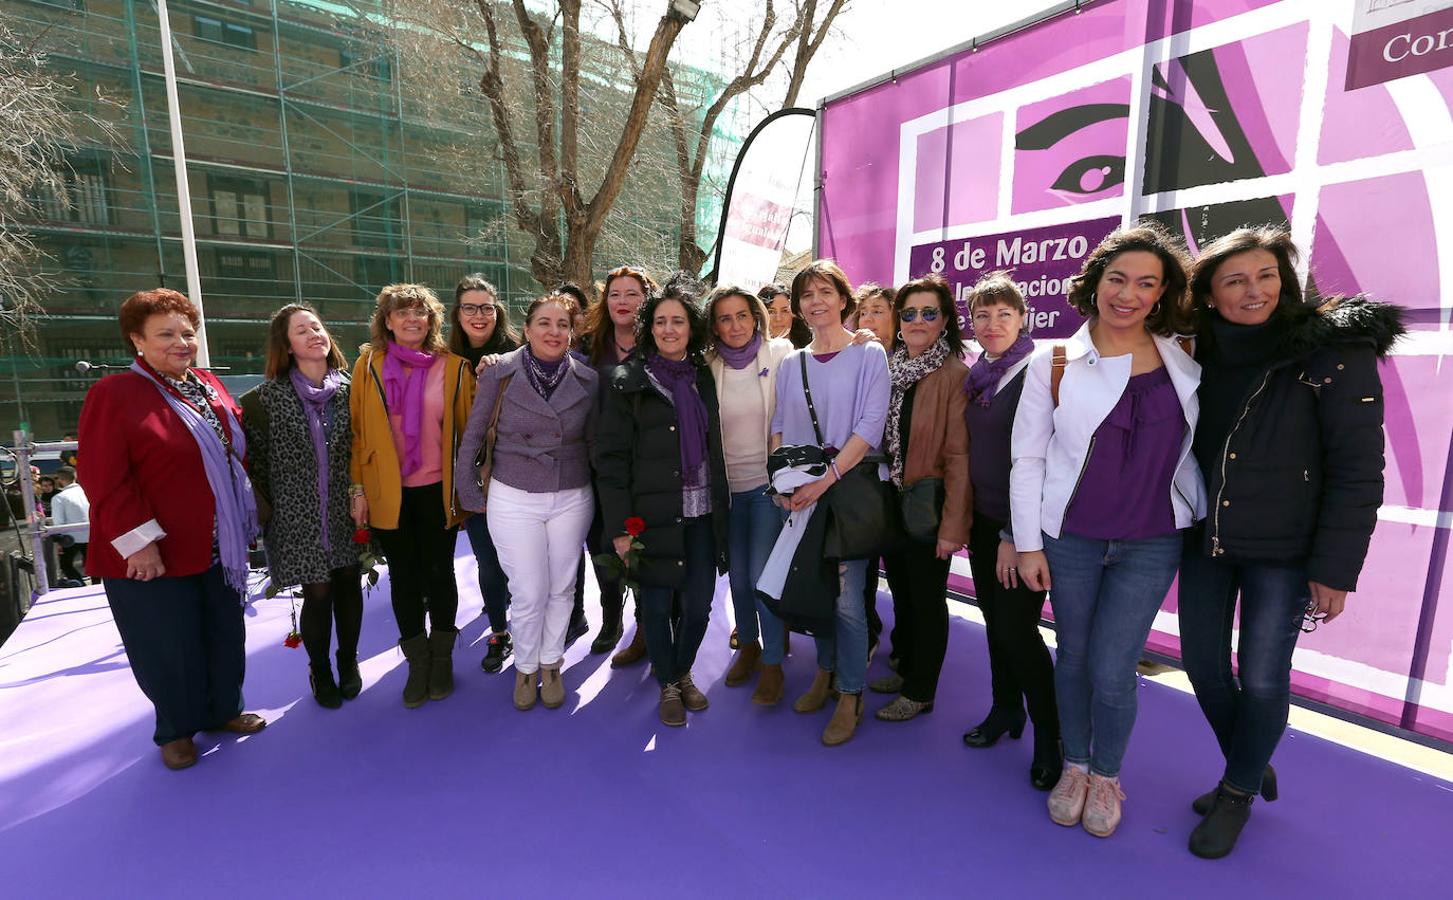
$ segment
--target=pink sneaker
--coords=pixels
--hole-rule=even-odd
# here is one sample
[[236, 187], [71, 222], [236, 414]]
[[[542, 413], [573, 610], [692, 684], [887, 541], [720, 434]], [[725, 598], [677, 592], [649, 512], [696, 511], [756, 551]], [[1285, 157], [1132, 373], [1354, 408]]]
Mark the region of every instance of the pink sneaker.
[[1074, 826], [1080, 822], [1086, 804], [1090, 775], [1073, 765], [1066, 765], [1057, 783], [1050, 794], [1047, 803], [1050, 816], [1055, 823], [1064, 826]]
[[1090, 775], [1088, 781], [1089, 785], [1088, 798], [1083, 811], [1082, 825], [1087, 832], [1097, 837], [1106, 838], [1113, 834], [1122, 818], [1121, 804], [1125, 797], [1117, 779], [1108, 778], [1097, 775]]

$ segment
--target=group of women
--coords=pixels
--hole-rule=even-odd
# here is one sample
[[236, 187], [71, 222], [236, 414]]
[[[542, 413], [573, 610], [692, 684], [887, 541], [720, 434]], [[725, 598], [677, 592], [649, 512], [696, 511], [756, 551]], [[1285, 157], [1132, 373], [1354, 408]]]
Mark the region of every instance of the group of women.
[[[804, 715], [832, 707], [821, 738], [829, 746], [850, 741], [863, 716], [865, 690], [894, 695], [875, 717], [897, 723], [932, 711], [948, 640], [947, 583], [952, 555], [966, 547], [989, 644], [992, 707], [963, 741], [985, 748], [1034, 724], [1030, 782], [1047, 792], [1050, 818], [1107, 838], [1122, 818], [1121, 766], [1136, 715], [1136, 667], [1153, 621], [1177, 572], [1184, 664], [1227, 763], [1217, 787], [1196, 799], [1191, 851], [1210, 858], [1231, 852], [1256, 796], [1277, 797], [1270, 759], [1287, 721], [1291, 656], [1298, 634], [1336, 617], [1357, 580], [1382, 496], [1382, 405], [1377, 363], [1401, 332], [1400, 310], [1362, 298], [1306, 299], [1286, 231], [1246, 227], [1205, 246], [1195, 264], [1158, 224], [1117, 230], [1090, 255], [1068, 298], [1087, 321], [1075, 335], [1036, 347], [1026, 329], [1027, 304], [1009, 273], [989, 273], [972, 288], [966, 318], [981, 352], [970, 364], [954, 292], [939, 275], [856, 291], [832, 261], [813, 261], [786, 286], [718, 287], [706, 294], [680, 273], [662, 286], [633, 266], [609, 271], [592, 306], [573, 284], [531, 301], [518, 338], [494, 287], [478, 275], [460, 281], [449, 312], [428, 287], [400, 284], [383, 289], [352, 375], [316, 312], [300, 304], [282, 308], [269, 330], [266, 381], [236, 403], [208, 371], [195, 368], [197, 310], [168, 289], [137, 293], [121, 306], [121, 332], [137, 355], [129, 373], [100, 380], [82, 410], [83, 482], [93, 498], [91, 573], [102, 579], [139, 685], [156, 706], [156, 742], [170, 768], [195, 763], [194, 733], [213, 728], [252, 733], [266, 723], [242, 710], [242, 606], [249, 546], [261, 533], [273, 584], [302, 587], [301, 627], [315, 699], [327, 708], [359, 695], [360, 543], [375, 542], [389, 563], [389, 593], [408, 670], [402, 701], [411, 708], [451, 694], [458, 597], [452, 556], [460, 523], [475, 553], [489, 631], [482, 669], [496, 673], [513, 656], [515, 707], [562, 706], [565, 645], [583, 632], [583, 551], [618, 554], [622, 566], [596, 565], [603, 620], [591, 652], [610, 653], [622, 639], [625, 592], [634, 588], [638, 626], [612, 666], [650, 659], [664, 725], [683, 725], [710, 702], [692, 674], [720, 574], [729, 579], [736, 651], [725, 685], [754, 683], [751, 702], [770, 707], [784, 698], [787, 631], [774, 603], [799, 584], [794, 554], [811, 545], [830, 615], [813, 631], [817, 672], [792, 706]], [[834, 554], [848, 525], [864, 483], [886, 485], [902, 527], [872, 551]], [[880, 556], [895, 610], [886, 678], [866, 679], [882, 628], [875, 605]], [[1053, 608], [1058, 654], [1053, 662], [1038, 629], [1046, 593]], [[1238, 670], [1232, 671], [1232, 624], [1239, 604]]]

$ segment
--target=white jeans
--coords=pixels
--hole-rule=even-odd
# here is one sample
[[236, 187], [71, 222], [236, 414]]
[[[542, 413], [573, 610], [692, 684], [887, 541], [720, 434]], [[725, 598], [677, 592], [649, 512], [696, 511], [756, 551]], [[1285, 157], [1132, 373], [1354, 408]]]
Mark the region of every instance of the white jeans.
[[510, 624], [517, 672], [531, 675], [543, 665], [554, 666], [563, 658], [565, 639], [573, 606], [577, 563], [593, 514], [594, 499], [589, 486], [549, 493], [532, 493], [514, 488], [492, 479], [488, 487], [486, 512], [489, 530], [510, 586]]

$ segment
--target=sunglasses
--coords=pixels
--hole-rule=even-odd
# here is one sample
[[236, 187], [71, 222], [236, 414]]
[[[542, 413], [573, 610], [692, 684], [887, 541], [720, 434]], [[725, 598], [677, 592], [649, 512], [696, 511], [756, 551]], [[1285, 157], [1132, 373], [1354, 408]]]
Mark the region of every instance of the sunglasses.
[[1309, 599], [1304, 611], [1300, 626], [1301, 632], [1309, 634], [1315, 632], [1319, 624], [1326, 620], [1327, 613], [1319, 611], [1316, 599]]
[[493, 304], [460, 304], [459, 309], [460, 313], [465, 316], [486, 315], [496, 315], [496, 306]]
[[911, 323], [917, 320], [921, 312], [921, 315], [924, 322], [934, 322], [939, 318], [940, 312], [937, 308], [930, 307], [920, 310], [917, 308], [906, 308], [901, 311], [899, 315], [900, 322]]

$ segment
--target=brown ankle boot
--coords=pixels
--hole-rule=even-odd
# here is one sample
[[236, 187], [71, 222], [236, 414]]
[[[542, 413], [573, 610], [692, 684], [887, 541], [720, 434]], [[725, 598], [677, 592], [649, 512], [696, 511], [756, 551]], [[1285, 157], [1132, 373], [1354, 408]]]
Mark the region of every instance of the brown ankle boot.
[[610, 664], [612, 668], [622, 668], [630, 666], [645, 658], [646, 654], [646, 646], [643, 628], [638, 625], [629, 645], [615, 654], [612, 658]]
[[746, 683], [756, 671], [761, 657], [762, 652], [758, 643], [753, 642], [742, 645], [736, 659], [725, 675], [725, 684], [729, 687], [739, 686]]
[[541, 665], [540, 674], [542, 684], [540, 690], [540, 700], [544, 707], [548, 709], [558, 708], [565, 703], [566, 693], [561, 677], [561, 663], [558, 662], [550, 666]]
[[863, 709], [862, 694], [841, 694], [832, 717], [822, 735], [822, 742], [827, 746], [836, 746], [845, 743], [852, 738], [856, 728], [862, 719]]
[[765, 706], [773, 706], [780, 702], [784, 693], [784, 672], [781, 664], [761, 666], [758, 683], [751, 697], [752, 704]]
[[809, 689], [794, 702], [793, 709], [799, 713], [808, 713], [817, 711], [823, 708], [828, 699], [832, 681], [832, 673], [818, 668], [813, 682]]

